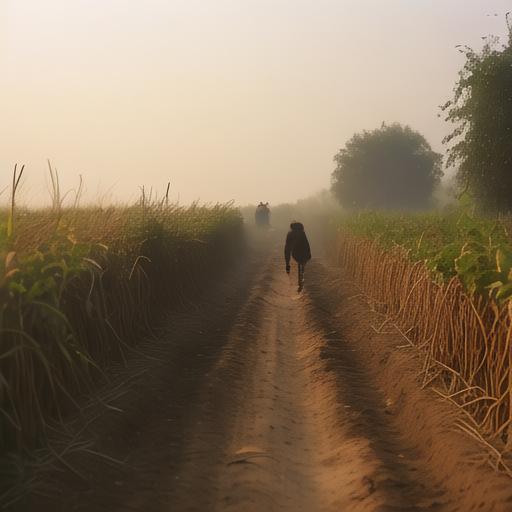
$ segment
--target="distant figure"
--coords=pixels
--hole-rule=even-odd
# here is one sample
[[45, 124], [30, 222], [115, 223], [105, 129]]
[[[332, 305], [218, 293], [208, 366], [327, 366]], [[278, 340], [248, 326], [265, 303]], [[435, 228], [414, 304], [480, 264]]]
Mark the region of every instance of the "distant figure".
[[304, 271], [305, 265], [311, 258], [311, 252], [309, 243], [302, 223], [293, 221], [290, 226], [290, 230], [287, 235], [286, 239], [285, 250], [286, 272], [290, 274], [290, 256], [292, 256], [298, 265], [298, 292], [302, 291], [304, 283]]
[[255, 221], [257, 226], [269, 226], [270, 210], [268, 206], [268, 202], [266, 203], [260, 202], [256, 209], [255, 216]]

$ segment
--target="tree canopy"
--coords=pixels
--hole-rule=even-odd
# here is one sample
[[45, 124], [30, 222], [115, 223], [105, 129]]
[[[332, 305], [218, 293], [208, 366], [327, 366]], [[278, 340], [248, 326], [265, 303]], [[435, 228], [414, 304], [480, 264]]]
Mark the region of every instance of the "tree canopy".
[[449, 144], [447, 164], [457, 166], [457, 179], [461, 187], [468, 190], [485, 210], [508, 212], [512, 211], [512, 27], [508, 17], [509, 39], [507, 45], [500, 45], [498, 38], [488, 38], [482, 50], [477, 52], [467, 46], [459, 47], [459, 51], [465, 54], [466, 62], [459, 74], [459, 79], [454, 92], [454, 99], [445, 104], [442, 109], [447, 112], [447, 120], [457, 125], [444, 142]]
[[356, 134], [348, 142], [334, 157], [336, 167], [332, 175], [332, 191], [342, 205], [349, 208], [394, 209], [420, 209], [428, 207], [434, 188], [442, 176], [442, 156], [432, 150], [431, 146], [423, 136], [409, 127], [398, 124], [387, 125], [383, 124], [381, 128]]

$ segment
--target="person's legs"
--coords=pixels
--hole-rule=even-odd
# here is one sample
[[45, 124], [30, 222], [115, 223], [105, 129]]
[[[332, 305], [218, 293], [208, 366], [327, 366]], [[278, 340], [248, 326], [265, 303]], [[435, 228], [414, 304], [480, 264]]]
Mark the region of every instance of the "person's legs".
[[298, 292], [301, 292], [303, 288], [304, 280], [304, 264], [300, 263], [298, 263]]

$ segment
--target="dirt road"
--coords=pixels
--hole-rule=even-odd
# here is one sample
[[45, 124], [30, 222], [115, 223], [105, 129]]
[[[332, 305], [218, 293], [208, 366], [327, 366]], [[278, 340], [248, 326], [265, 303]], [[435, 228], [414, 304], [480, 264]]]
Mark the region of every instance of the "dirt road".
[[[120, 376], [116, 389], [123, 389], [123, 393], [108, 392], [102, 403], [108, 403], [109, 409], [94, 407], [72, 427], [94, 443], [86, 448], [68, 449], [62, 457], [63, 467], [42, 479], [38, 488], [23, 505], [23, 510], [180, 512], [185, 511], [318, 511], [511, 510], [504, 505], [507, 481], [483, 469], [485, 478], [492, 474], [494, 491], [482, 490], [482, 497], [472, 496], [463, 478], [459, 488], [445, 481], [443, 468], [415, 434], [403, 435], [415, 425], [404, 425], [374, 373], [364, 348], [348, 339], [351, 323], [332, 305], [324, 284], [333, 277], [320, 261], [314, 262], [307, 268], [305, 293], [297, 294], [294, 278], [285, 274], [280, 247], [269, 244], [267, 249], [253, 251], [239, 271], [188, 312], [173, 315], [147, 358], [131, 365], [131, 379]], [[464, 445], [450, 454], [456, 457], [468, 447]]]

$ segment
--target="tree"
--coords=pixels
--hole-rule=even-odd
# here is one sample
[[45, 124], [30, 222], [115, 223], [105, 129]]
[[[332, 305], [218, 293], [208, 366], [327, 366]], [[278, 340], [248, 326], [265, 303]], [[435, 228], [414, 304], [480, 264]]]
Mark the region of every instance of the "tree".
[[466, 46], [458, 48], [466, 56], [466, 62], [459, 74], [459, 79], [454, 92], [454, 99], [441, 107], [447, 114], [446, 120], [456, 124], [455, 130], [443, 141], [449, 145], [447, 165], [457, 165], [457, 180], [460, 187], [470, 192], [482, 208], [487, 211], [510, 212], [512, 208], [512, 27], [508, 16], [507, 23], [509, 31], [508, 45], [500, 45], [498, 38], [493, 37], [487, 38], [482, 50], [478, 53]]
[[352, 208], [420, 209], [428, 207], [434, 188], [442, 176], [442, 156], [434, 151], [423, 136], [409, 127], [398, 124], [387, 125], [383, 124], [382, 128], [357, 134], [335, 156], [336, 168], [332, 174], [332, 192], [344, 206]]

